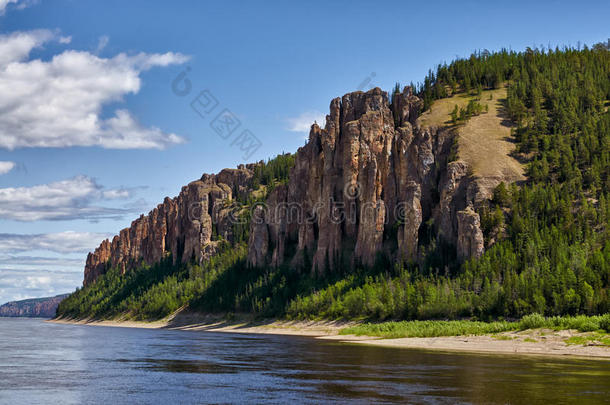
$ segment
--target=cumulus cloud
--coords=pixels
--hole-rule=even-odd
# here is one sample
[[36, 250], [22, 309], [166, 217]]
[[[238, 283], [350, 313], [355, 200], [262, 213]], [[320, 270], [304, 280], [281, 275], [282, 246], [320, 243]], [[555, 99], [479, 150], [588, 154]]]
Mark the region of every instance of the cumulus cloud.
[[317, 122], [319, 126], [323, 127], [325, 123], [325, 116], [322, 112], [316, 111], [308, 111], [303, 113], [296, 117], [286, 119], [289, 123], [288, 130], [295, 132], [300, 132], [309, 133], [311, 126], [314, 122]]
[[50, 41], [54, 36], [54, 32], [47, 30], [35, 30], [27, 32], [16, 32], [4, 35], [0, 35], [0, 68], [6, 68], [6, 66], [12, 63], [17, 63], [23, 61], [30, 53], [33, 49], [41, 47], [44, 43]]
[[[66, 232], [35, 234], [22, 234], [0, 233], [0, 252], [11, 254], [34, 251], [47, 251], [62, 254], [67, 254], [76, 253], [85, 254], [91, 251], [100, 244], [100, 242], [112, 236], [111, 234], [102, 233], [86, 232], [64, 231]], [[10, 257], [1, 257], [0, 261], [5, 264]], [[19, 256], [20, 261], [26, 258]], [[27, 258], [32, 259], [29, 255]]]
[[130, 55], [122, 53], [110, 58], [102, 58], [86, 51], [67, 50], [55, 55], [49, 60], [29, 59], [30, 52], [51, 40], [66, 41], [47, 29], [0, 35], [0, 93], [4, 95], [0, 100], [0, 148], [13, 149], [23, 147], [50, 147], [95, 146], [116, 149], [161, 149], [186, 141], [174, 133], [165, 133], [159, 128], [142, 126], [126, 109], [117, 109], [114, 113], [103, 115], [105, 106], [122, 100], [125, 95], [138, 93], [141, 86], [141, 73], [154, 67], [162, 67], [186, 62], [188, 57], [178, 53], [153, 54], [141, 53]]
[[16, 165], [14, 162], [8, 161], [0, 161], [0, 175], [6, 174], [7, 173], [11, 171]]
[[0, 190], [0, 218], [21, 221], [86, 219], [90, 220], [109, 219], [120, 219], [126, 214], [134, 212], [134, 208], [114, 208], [95, 205], [105, 200], [124, 199], [133, 196], [133, 189], [105, 189], [92, 178], [85, 176], [78, 176], [65, 180], [28, 187], [4, 188]]

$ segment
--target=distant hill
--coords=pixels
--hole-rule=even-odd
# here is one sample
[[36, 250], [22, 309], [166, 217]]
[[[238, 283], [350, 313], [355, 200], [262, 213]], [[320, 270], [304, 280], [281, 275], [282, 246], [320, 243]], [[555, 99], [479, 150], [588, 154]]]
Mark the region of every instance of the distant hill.
[[41, 317], [50, 318], [54, 317], [58, 306], [61, 301], [70, 294], [64, 294], [51, 297], [47, 297], [8, 302], [0, 307], [0, 317]]

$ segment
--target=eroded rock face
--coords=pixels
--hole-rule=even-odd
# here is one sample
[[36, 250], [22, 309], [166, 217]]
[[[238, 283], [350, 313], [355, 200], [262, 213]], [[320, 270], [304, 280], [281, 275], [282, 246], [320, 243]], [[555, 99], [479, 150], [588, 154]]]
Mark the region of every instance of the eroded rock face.
[[217, 175], [204, 174], [202, 178], [183, 187], [177, 198], [167, 198], [146, 216], [142, 215], [132, 223], [130, 227], [122, 230], [110, 241], [104, 240], [97, 249], [88, 255], [85, 268], [84, 285], [89, 284], [110, 268], [119, 267], [123, 273], [143, 263], [152, 264], [159, 262], [165, 255], [171, 253], [174, 260], [180, 258], [183, 262], [194, 258], [199, 261], [205, 260], [215, 253], [218, 242], [212, 240], [213, 229], [212, 224], [216, 224], [216, 232], [226, 240], [233, 241], [231, 210], [224, 203], [233, 196], [233, 192], [246, 194], [253, 174], [252, 167], [241, 166], [237, 169], [225, 169]]
[[471, 206], [469, 206], [464, 210], [457, 212], [458, 223], [457, 250], [458, 258], [463, 259], [474, 257], [480, 257], [484, 251], [484, 241], [483, 234], [481, 230], [479, 214], [475, 212]]
[[440, 195], [440, 199], [435, 216], [435, 222], [437, 225], [438, 234], [446, 240], [455, 245], [457, 242], [458, 229], [457, 212], [463, 209], [467, 206], [467, 190], [470, 183], [468, 174], [469, 170], [467, 163], [460, 161], [455, 161], [447, 164], [446, 169], [442, 172], [438, 187]]
[[[332, 100], [325, 127], [312, 126], [307, 144], [298, 150], [288, 184], [276, 185], [264, 204], [253, 209], [248, 246], [248, 263], [253, 266], [277, 266], [283, 263], [299, 266], [311, 263], [311, 271], [329, 271], [338, 263], [348, 260], [353, 264], [372, 265], [380, 251], [402, 261], [418, 260], [419, 235], [423, 227], [456, 246], [460, 260], [483, 253], [483, 241], [479, 217], [474, 208], [482, 195], [465, 161], [447, 162], [455, 134], [448, 128], [420, 127], [416, 119], [423, 103], [407, 88], [394, 95], [391, 106], [387, 94], [378, 88], [365, 92], [355, 92]], [[84, 283], [89, 284], [110, 268], [118, 267], [125, 272], [143, 263], [154, 264], [170, 253], [174, 259], [203, 261], [216, 253], [218, 243], [212, 239], [213, 229], [226, 240], [233, 241], [233, 223], [227, 199], [245, 197], [250, 193], [254, 165], [242, 165], [235, 169], [226, 169], [215, 175], [204, 174], [201, 179], [186, 185], [175, 199], [166, 199], [146, 216], [142, 216], [110, 241], [106, 240], [87, 258]]]
[[[364, 93], [357, 92], [332, 100], [324, 129], [315, 124], [311, 128], [308, 143], [297, 151], [296, 163], [287, 186], [276, 189], [269, 197], [266, 210], [258, 210], [259, 220], [251, 225], [249, 263], [254, 266], [277, 265], [287, 260], [296, 265], [300, 262], [304, 251], [312, 255], [312, 270], [324, 271], [340, 257], [350, 256], [357, 264], [373, 265], [378, 252], [386, 252], [402, 260], [413, 260], [417, 258], [418, 236], [422, 222], [432, 218], [439, 233], [454, 244], [458, 241], [458, 212], [467, 206], [468, 170], [464, 162], [445, 163], [454, 137], [448, 129], [421, 128], [415, 123], [422, 103], [408, 88], [395, 95], [391, 106], [386, 93], [377, 88]], [[297, 249], [288, 249], [288, 245], [295, 245]]]

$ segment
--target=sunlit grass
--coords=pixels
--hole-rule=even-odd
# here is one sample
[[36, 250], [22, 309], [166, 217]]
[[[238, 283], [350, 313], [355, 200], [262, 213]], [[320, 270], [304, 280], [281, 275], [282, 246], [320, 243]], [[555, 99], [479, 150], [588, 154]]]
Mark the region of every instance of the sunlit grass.
[[571, 345], [593, 345], [606, 346], [610, 347], [610, 334], [598, 332], [581, 336], [573, 336], [564, 340], [566, 344]]
[[532, 314], [524, 317], [519, 321], [510, 322], [506, 321], [485, 322], [464, 320], [448, 321], [437, 320], [421, 321], [406, 321], [375, 323], [367, 323], [343, 329], [340, 333], [357, 335], [376, 336], [387, 338], [422, 337], [430, 337], [451, 336], [497, 334], [502, 332], [544, 328], [558, 330], [574, 329], [583, 332], [607, 330], [610, 314], [599, 316], [563, 316], [547, 317], [537, 314]]
[[492, 335], [492, 339], [493, 338], [497, 340], [504, 340], [502, 341], [514, 340], [518, 338], [514, 336], [502, 335]]
[[448, 336], [471, 335], [494, 334], [517, 329], [514, 323], [501, 321], [495, 322], [459, 321], [402, 321], [400, 322], [368, 323], [344, 329], [339, 333], [346, 334], [377, 336], [388, 338], [417, 337], [431, 337]]

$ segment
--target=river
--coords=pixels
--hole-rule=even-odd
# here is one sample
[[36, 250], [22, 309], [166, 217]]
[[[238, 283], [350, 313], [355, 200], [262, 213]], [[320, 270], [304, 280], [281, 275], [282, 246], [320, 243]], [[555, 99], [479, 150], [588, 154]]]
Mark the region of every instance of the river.
[[38, 319], [0, 318], [0, 404], [114, 404], [251, 403], [397, 403], [447, 404], [462, 403], [517, 404], [567, 403], [590, 404], [610, 401], [610, 362], [597, 360], [446, 353], [345, 344], [302, 337], [241, 334], [54, 324]]

